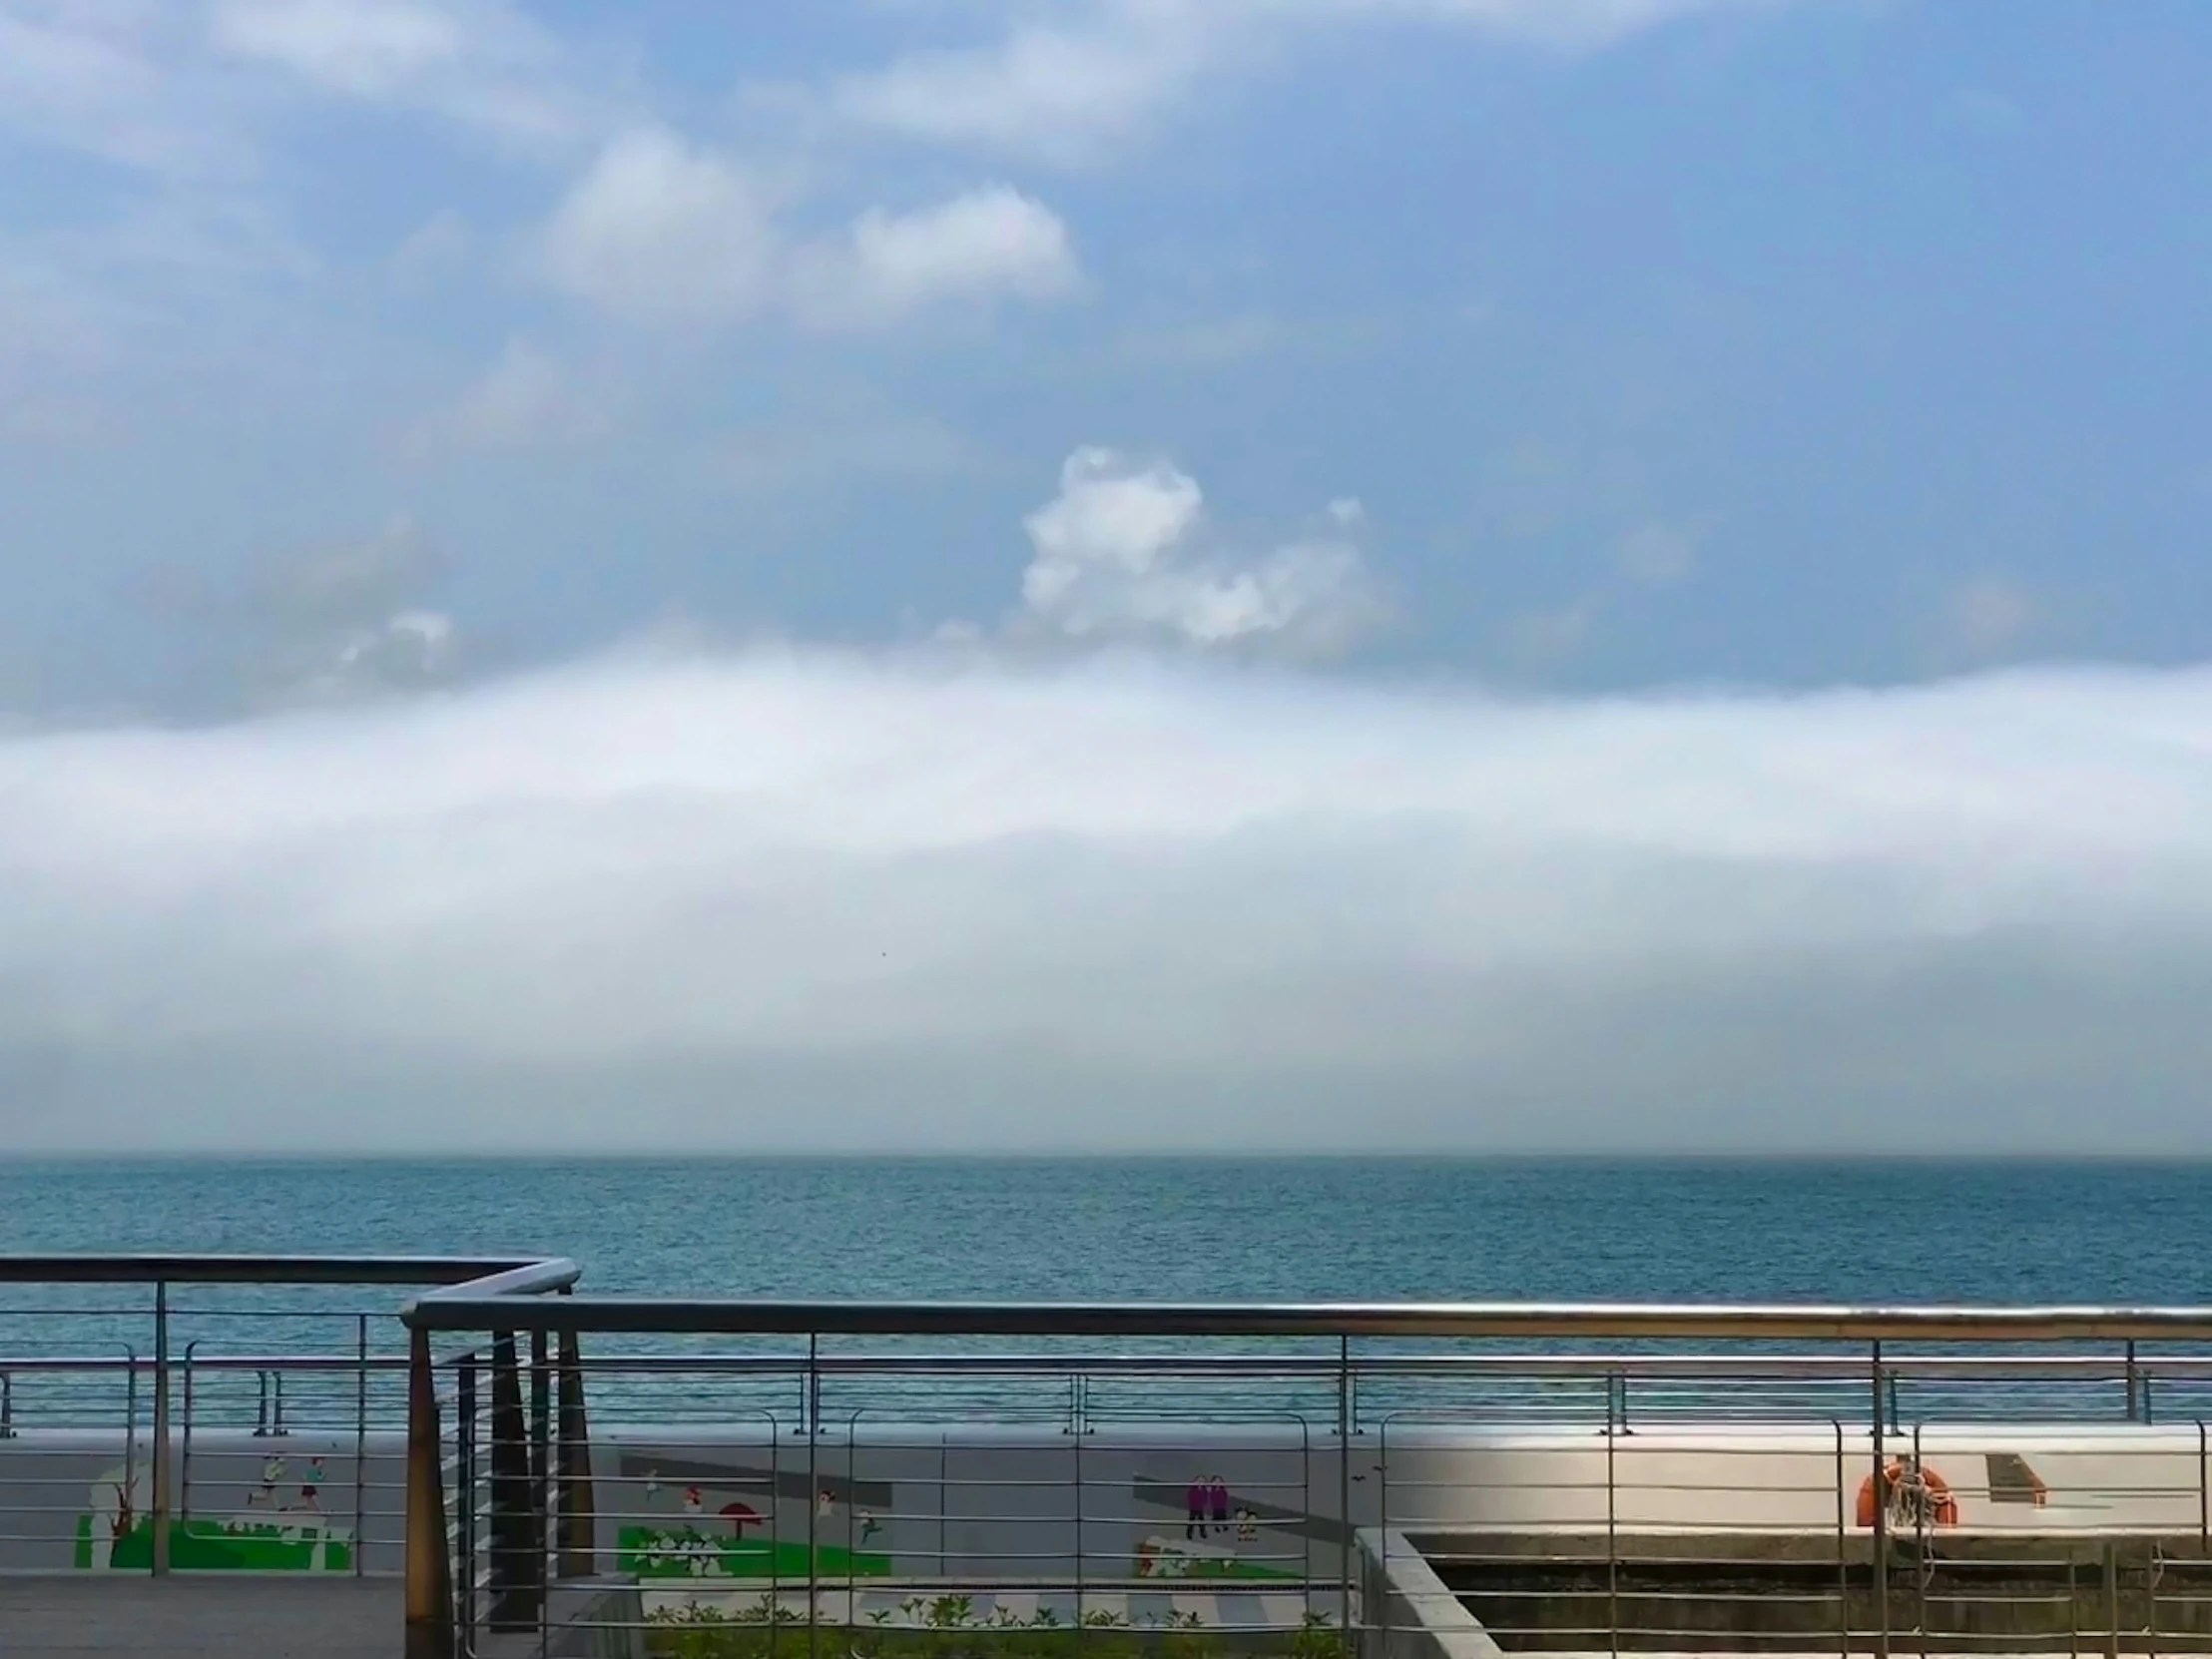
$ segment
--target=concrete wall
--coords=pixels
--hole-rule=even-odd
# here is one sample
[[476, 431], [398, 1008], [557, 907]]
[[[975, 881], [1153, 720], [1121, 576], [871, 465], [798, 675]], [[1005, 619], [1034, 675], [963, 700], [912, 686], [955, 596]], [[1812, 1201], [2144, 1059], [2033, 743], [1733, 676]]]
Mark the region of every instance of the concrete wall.
[[[1197, 1574], [1330, 1583], [1343, 1577], [1350, 1528], [1389, 1526], [1413, 1535], [1450, 1530], [1860, 1533], [1857, 1499], [1873, 1465], [1869, 1436], [1797, 1427], [1687, 1433], [1500, 1432], [1466, 1424], [1381, 1423], [1342, 1450], [1332, 1436], [1285, 1426], [1144, 1425], [1071, 1436], [1055, 1430], [871, 1423], [808, 1438], [759, 1424], [709, 1428], [600, 1427], [593, 1450], [602, 1545], [695, 1539], [690, 1559], [651, 1559], [648, 1577], [753, 1578], [808, 1568], [850, 1576], [1127, 1579]], [[1938, 1534], [2195, 1533], [2205, 1522], [2204, 1450], [2190, 1428], [1926, 1430], [1919, 1454], [1948, 1488]], [[209, 1549], [266, 1534], [310, 1570], [398, 1571], [403, 1493], [400, 1435], [377, 1432], [357, 1468], [351, 1431], [301, 1428], [273, 1441], [239, 1431], [203, 1431], [175, 1452], [179, 1515], [206, 1530]], [[71, 1568], [89, 1550], [91, 1571], [109, 1567], [117, 1520], [149, 1511], [153, 1486], [146, 1444], [112, 1432], [39, 1430], [0, 1443], [0, 1570]], [[1219, 1474], [1229, 1491], [1230, 1519], [1189, 1519], [1185, 1492], [1194, 1479]]]

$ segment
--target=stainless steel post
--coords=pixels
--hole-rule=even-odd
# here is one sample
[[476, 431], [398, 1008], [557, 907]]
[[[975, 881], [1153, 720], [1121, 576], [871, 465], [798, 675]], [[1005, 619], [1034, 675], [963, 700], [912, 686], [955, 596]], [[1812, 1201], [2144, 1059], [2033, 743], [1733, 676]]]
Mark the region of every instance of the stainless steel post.
[[[1342, 1535], [1340, 1546], [1340, 1601], [1338, 1627], [1343, 1641], [1348, 1647], [1352, 1640], [1351, 1580], [1356, 1531], [1351, 1502], [1351, 1458], [1353, 1427], [1352, 1374], [1348, 1334], [1339, 1338], [1339, 1501]], [[1387, 1526], [1386, 1514], [1379, 1517], [1378, 1526]]]
[[366, 1441], [368, 1406], [369, 1344], [367, 1315], [361, 1313], [357, 1318], [356, 1419], [354, 1445], [354, 1492], [351, 1557], [354, 1576], [359, 1577], [365, 1570], [363, 1558], [367, 1456]]
[[819, 1646], [819, 1553], [820, 1476], [819, 1472], [820, 1400], [819, 1338], [810, 1333], [807, 1382], [809, 1439], [807, 1511], [808, 1523], [808, 1650], [810, 1659], [816, 1659]]
[[1889, 1492], [1884, 1431], [1887, 1404], [1881, 1341], [1872, 1343], [1872, 1470], [1870, 1478], [1873, 1501], [1871, 1552], [1873, 1597], [1877, 1626], [1877, 1652], [1887, 1658], [1891, 1651], [1889, 1600], [1890, 1568], [1888, 1526]]
[[151, 1541], [151, 1570], [154, 1576], [165, 1576], [170, 1570], [171, 1445], [170, 1441], [168, 1281], [157, 1279], [155, 1289], [154, 1397]]

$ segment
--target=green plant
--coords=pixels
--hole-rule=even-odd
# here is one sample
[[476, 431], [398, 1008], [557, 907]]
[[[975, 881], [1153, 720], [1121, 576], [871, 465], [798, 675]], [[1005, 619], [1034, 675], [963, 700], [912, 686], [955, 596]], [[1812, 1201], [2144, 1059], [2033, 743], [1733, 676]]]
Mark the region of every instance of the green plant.
[[1072, 1624], [1045, 1608], [1026, 1620], [1003, 1607], [978, 1620], [973, 1595], [949, 1592], [933, 1596], [908, 1596], [896, 1609], [876, 1608], [852, 1626], [808, 1623], [793, 1617], [772, 1595], [728, 1609], [695, 1606], [665, 1609], [649, 1615], [647, 1650], [656, 1659], [1351, 1659], [1344, 1635], [1325, 1617], [1309, 1615], [1300, 1629], [1281, 1634], [1280, 1646], [1230, 1638], [1192, 1613], [1179, 1613], [1138, 1628], [1117, 1611], [1089, 1607]]

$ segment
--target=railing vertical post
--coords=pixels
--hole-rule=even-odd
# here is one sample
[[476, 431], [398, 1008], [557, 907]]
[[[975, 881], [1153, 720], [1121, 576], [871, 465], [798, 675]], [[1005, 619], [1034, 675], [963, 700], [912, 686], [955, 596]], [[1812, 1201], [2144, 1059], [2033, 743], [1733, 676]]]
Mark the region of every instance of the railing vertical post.
[[1075, 1644], [1079, 1653], [1083, 1643], [1083, 1615], [1085, 1610], [1087, 1574], [1085, 1560], [1085, 1499], [1082, 1434], [1078, 1432], [1073, 1444], [1075, 1591]]
[[2102, 1548], [2102, 1585], [2104, 1609], [2105, 1638], [2104, 1649], [2107, 1659], [2117, 1659], [2120, 1652], [2120, 1607], [2116, 1545], [2107, 1537]]
[[1833, 1421], [1835, 1436], [1836, 1533], [1839, 1620], [1838, 1649], [1841, 1659], [1847, 1659], [1850, 1652], [1851, 1616], [1847, 1508], [1848, 1472], [1843, 1425], [1840, 1418]]
[[[1348, 1648], [1353, 1639], [1351, 1584], [1356, 1533], [1351, 1500], [1352, 1479], [1350, 1465], [1354, 1424], [1353, 1379], [1349, 1333], [1340, 1335], [1339, 1367], [1339, 1503], [1342, 1534], [1340, 1545], [1340, 1600], [1338, 1627], [1342, 1641]], [[1386, 1527], [1387, 1515], [1381, 1515], [1377, 1525]]]
[[151, 1535], [151, 1572], [158, 1577], [170, 1571], [171, 1452], [168, 1283], [158, 1279], [155, 1285], [153, 1447]]
[[492, 1588], [490, 1620], [493, 1630], [527, 1630], [535, 1627], [542, 1593], [543, 1541], [534, 1537], [536, 1517], [531, 1503], [530, 1440], [524, 1409], [517, 1346], [513, 1332], [493, 1334], [491, 1363], [490, 1477], [491, 1488], [490, 1561]]
[[[563, 1577], [585, 1577], [595, 1573], [595, 1501], [591, 1467], [587, 1408], [578, 1334], [571, 1330], [561, 1333], [561, 1355], [558, 1372], [559, 1570]], [[770, 1503], [773, 1530], [773, 1488]]]
[[472, 1350], [461, 1355], [456, 1369], [455, 1409], [456, 1489], [454, 1554], [458, 1566], [456, 1623], [459, 1649], [473, 1654], [477, 1624], [478, 1596], [479, 1474], [477, 1445], [479, 1354]]
[[[1609, 1652], [1617, 1657], [1620, 1647], [1620, 1629], [1618, 1599], [1617, 1459], [1618, 1435], [1608, 1431], [1605, 1437], [1607, 1515], [1606, 1520], [1607, 1550], [1607, 1587]], [[1609, 1391], [1609, 1416], [1611, 1402]]]
[[810, 1333], [807, 1382], [809, 1438], [807, 1511], [808, 1521], [808, 1659], [816, 1659], [819, 1643], [819, 1535], [820, 1499], [819, 1451], [821, 1427], [820, 1406], [819, 1335]]
[[367, 1434], [369, 1352], [368, 1315], [359, 1313], [357, 1320], [356, 1417], [354, 1443], [354, 1492], [351, 1557], [354, 1576], [361, 1577], [365, 1570], [363, 1558], [365, 1522], [365, 1480], [367, 1461]]
[[2206, 1422], [2200, 1417], [2196, 1423], [2198, 1431], [2199, 1511], [2200, 1543], [2208, 1555], [2212, 1555], [2212, 1441], [2208, 1441]]
[[[406, 1493], [404, 1562], [405, 1659], [456, 1659], [453, 1588], [442, 1487], [441, 1442], [429, 1333], [417, 1329], [409, 1334]], [[464, 1480], [456, 1497], [464, 1505], [472, 1501]], [[462, 1434], [468, 1431], [464, 1421], [455, 1425]]]
[[531, 1507], [539, 1559], [535, 1577], [542, 1588], [550, 1574], [554, 1524], [552, 1509], [552, 1376], [548, 1333], [539, 1329], [531, 1334], [529, 1406]]
[[2138, 1365], [2137, 1345], [2132, 1339], [2125, 1344], [2125, 1404], [2127, 1421], [2142, 1420], [2142, 1380]]
[[182, 1420], [178, 1512], [189, 1521], [192, 1511], [192, 1468], [195, 1408], [195, 1389], [194, 1367], [196, 1341], [185, 1345], [181, 1368]]
[[1877, 1626], [1877, 1652], [1886, 1659], [1891, 1651], [1889, 1604], [1890, 1572], [1888, 1526], [1889, 1484], [1885, 1460], [1884, 1430], [1887, 1404], [1881, 1342], [1877, 1339], [1872, 1345], [1872, 1443], [1873, 1459], [1870, 1488], [1873, 1499], [1871, 1550], [1873, 1600]]

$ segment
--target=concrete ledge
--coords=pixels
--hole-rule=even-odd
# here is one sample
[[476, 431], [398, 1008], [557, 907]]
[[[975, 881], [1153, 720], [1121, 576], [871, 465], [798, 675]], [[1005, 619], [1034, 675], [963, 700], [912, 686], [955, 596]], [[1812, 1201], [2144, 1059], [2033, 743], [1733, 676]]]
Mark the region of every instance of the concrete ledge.
[[1503, 1659], [1503, 1649], [1441, 1579], [1404, 1533], [1390, 1528], [1362, 1528], [1356, 1532], [1363, 1590], [1359, 1635], [1360, 1659]]
[[543, 1643], [536, 1632], [478, 1636], [476, 1651], [480, 1659], [646, 1659], [646, 1642], [643, 1600], [635, 1578], [611, 1576], [556, 1581], [548, 1590]]

